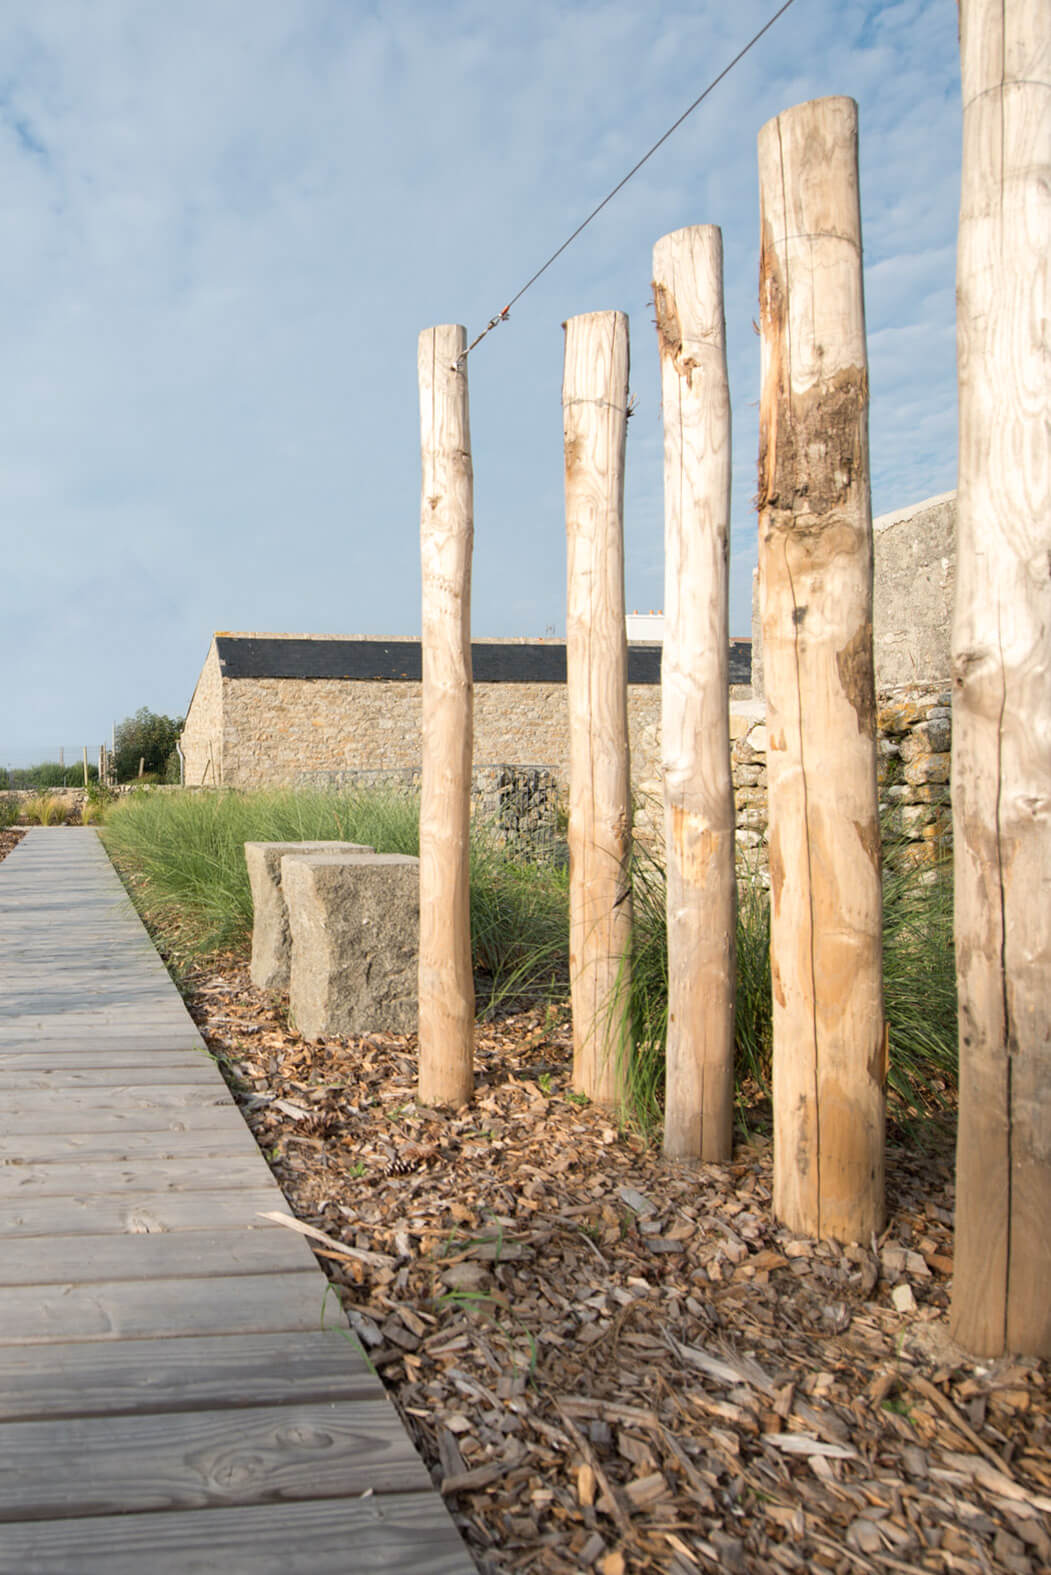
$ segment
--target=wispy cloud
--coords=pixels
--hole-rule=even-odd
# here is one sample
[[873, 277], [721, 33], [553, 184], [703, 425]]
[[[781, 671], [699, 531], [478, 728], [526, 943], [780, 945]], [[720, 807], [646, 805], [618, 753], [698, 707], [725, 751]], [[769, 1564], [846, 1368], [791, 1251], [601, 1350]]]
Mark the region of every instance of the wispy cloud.
[[[0, 608], [18, 672], [0, 707], [0, 756], [86, 741], [141, 704], [176, 712], [186, 705], [213, 627], [418, 632], [416, 333], [435, 321], [482, 326], [769, 14], [767, 0], [726, 7], [673, 0], [654, 11], [625, 0], [380, 5], [329, 0], [236, 0], [231, 5], [11, 0], [0, 14], [0, 167], [7, 223], [0, 258], [0, 500], [6, 539]], [[697, 221], [723, 225], [735, 449], [734, 626], [748, 628], [758, 387], [756, 133], [768, 117], [804, 98], [843, 92], [859, 99], [872, 382], [873, 491], [877, 510], [952, 486], [955, 467], [952, 276], [958, 176], [955, 17], [944, 1], [801, 0], [483, 345], [470, 363], [477, 508], [475, 625], [480, 633], [538, 633], [564, 622], [560, 323], [571, 314], [614, 305], [630, 312], [638, 412], [629, 432], [628, 604], [661, 604], [661, 436], [649, 285], [652, 244], [664, 232]]]

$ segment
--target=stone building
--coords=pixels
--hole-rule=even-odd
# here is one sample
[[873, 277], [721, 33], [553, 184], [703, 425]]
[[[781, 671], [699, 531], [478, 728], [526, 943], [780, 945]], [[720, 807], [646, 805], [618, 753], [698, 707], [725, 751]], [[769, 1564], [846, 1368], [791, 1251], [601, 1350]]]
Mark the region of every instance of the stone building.
[[[248, 788], [292, 783], [345, 772], [414, 770], [420, 765], [421, 649], [420, 640], [244, 633], [216, 633], [191, 701], [181, 739], [185, 785]], [[507, 639], [473, 642], [475, 761], [480, 765], [545, 766], [564, 785], [568, 772], [568, 727], [565, 642], [553, 640]], [[638, 784], [656, 774], [660, 709], [660, 645], [631, 643], [628, 649], [628, 708], [633, 774]], [[731, 642], [731, 683], [747, 685], [751, 669], [748, 640]]]
[[[873, 522], [874, 564], [873, 632], [876, 689], [882, 694], [910, 685], [948, 687], [951, 667], [950, 646], [956, 559], [956, 493], [951, 491], [876, 518]], [[755, 695], [764, 694], [762, 636], [758, 610], [758, 571], [753, 584], [753, 650], [752, 681]]]

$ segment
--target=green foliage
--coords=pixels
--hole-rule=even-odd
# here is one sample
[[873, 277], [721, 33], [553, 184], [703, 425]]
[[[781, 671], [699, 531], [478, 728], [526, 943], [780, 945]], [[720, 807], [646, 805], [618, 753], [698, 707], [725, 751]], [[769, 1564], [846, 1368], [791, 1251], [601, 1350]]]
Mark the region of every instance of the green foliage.
[[0, 829], [5, 829], [11, 827], [17, 822], [19, 815], [19, 805], [16, 799], [0, 794]]
[[[885, 1010], [890, 1042], [889, 1094], [892, 1118], [906, 1125], [944, 1106], [957, 1078], [957, 1030], [951, 860], [920, 870], [910, 865], [905, 846], [885, 840], [883, 951]], [[634, 876], [635, 929], [629, 1001], [636, 1050], [629, 1078], [633, 1117], [646, 1129], [655, 1129], [662, 1118], [667, 1017], [667, 946], [665, 922], [665, 872], [660, 852], [636, 853]], [[737, 1085], [770, 1092], [772, 1058], [772, 1015], [769, 896], [758, 868], [752, 868], [739, 883], [735, 1028]]]
[[[64, 765], [57, 762], [43, 762], [26, 768], [14, 768], [4, 774], [8, 779], [3, 785], [15, 790], [42, 789], [69, 787], [82, 787], [84, 783], [83, 764], [79, 762], [71, 765]], [[98, 775], [97, 766], [88, 765], [88, 782], [97, 780]]]
[[888, 1080], [895, 1112], [906, 1121], [947, 1103], [947, 1094], [956, 1088], [958, 1063], [957, 1005], [953, 923], [953, 886], [951, 857], [946, 856], [931, 867], [912, 868], [901, 856], [906, 850], [899, 846], [885, 851], [883, 958], [885, 1014], [889, 1029], [890, 1050]]
[[154, 781], [166, 780], [170, 757], [176, 756], [175, 780], [179, 781], [176, 743], [183, 725], [182, 720], [156, 714], [144, 707], [117, 725], [114, 738], [113, 767], [117, 781], [129, 781], [138, 777], [140, 760], [144, 760], [144, 769]]
[[568, 870], [559, 867], [517, 860], [509, 856], [495, 837], [483, 828], [474, 832], [471, 851], [471, 924], [474, 967], [481, 976], [477, 980], [479, 1004], [491, 1012], [510, 999], [562, 999], [568, 992]]

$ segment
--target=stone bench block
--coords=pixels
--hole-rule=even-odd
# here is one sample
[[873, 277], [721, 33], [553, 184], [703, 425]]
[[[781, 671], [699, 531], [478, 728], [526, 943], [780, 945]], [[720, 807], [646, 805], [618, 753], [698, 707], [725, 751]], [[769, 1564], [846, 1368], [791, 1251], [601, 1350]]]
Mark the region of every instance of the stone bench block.
[[282, 858], [281, 880], [288, 911], [291, 940], [290, 1009], [296, 1028], [306, 1038], [344, 1036], [376, 1031], [406, 1034], [416, 1032], [418, 1009], [419, 859], [395, 854], [318, 855]]
[[368, 853], [374, 851], [368, 846], [338, 841], [304, 841], [300, 842], [248, 842], [244, 846], [253, 904], [253, 928], [250, 976], [256, 988], [288, 991], [290, 979], [290, 938], [287, 911], [281, 884], [281, 858], [289, 855]]

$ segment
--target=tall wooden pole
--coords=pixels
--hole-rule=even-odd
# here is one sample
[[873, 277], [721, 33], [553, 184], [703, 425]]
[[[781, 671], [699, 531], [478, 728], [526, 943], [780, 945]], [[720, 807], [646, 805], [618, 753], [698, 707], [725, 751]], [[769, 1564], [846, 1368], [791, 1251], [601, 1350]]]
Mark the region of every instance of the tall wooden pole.
[[473, 487], [464, 327], [445, 325], [423, 331], [418, 342], [422, 465], [421, 538], [422, 594], [422, 784], [420, 817], [419, 1100], [426, 1105], [461, 1105], [470, 1099], [473, 1091], [474, 992], [470, 938], [469, 858], [470, 792], [473, 732], [470, 633], [470, 585], [473, 532]]
[[734, 803], [729, 751], [728, 590], [731, 476], [731, 421], [725, 347], [721, 232], [715, 226], [697, 226], [664, 236], [653, 255], [654, 295], [661, 366], [665, 464], [665, 619], [662, 664], [662, 735], [667, 875], [668, 993], [664, 1151], [671, 1157], [723, 1162], [732, 1154], [736, 897]]
[[959, 1001], [960, 1092], [952, 1333], [967, 1350], [990, 1357], [1009, 1351], [1051, 1358], [1051, 457], [1051, 344], [1051, 12], [1044, 0], [961, 0], [963, 163], [957, 276], [959, 409], [958, 552], [953, 647], [954, 694], [952, 791], [955, 859], [955, 930]]
[[628, 321], [623, 313], [608, 311], [575, 317], [566, 322], [563, 404], [567, 545], [567, 676], [570, 770], [570, 974], [574, 1035], [574, 1086], [597, 1103], [613, 1106], [622, 1100], [631, 1046], [627, 1012], [632, 924], [630, 875], [631, 815], [627, 707], [627, 658], [623, 562], [623, 496], [629, 366]]
[[765, 125], [759, 136], [761, 242], [760, 303], [762, 372], [759, 477], [760, 593], [767, 699], [775, 1108], [774, 1208], [781, 1221], [801, 1233], [867, 1243], [884, 1218], [885, 1041], [881, 976], [881, 899], [872, 631], [872, 542], [867, 433], [868, 386], [862, 284], [856, 105], [844, 97], [798, 105]]

